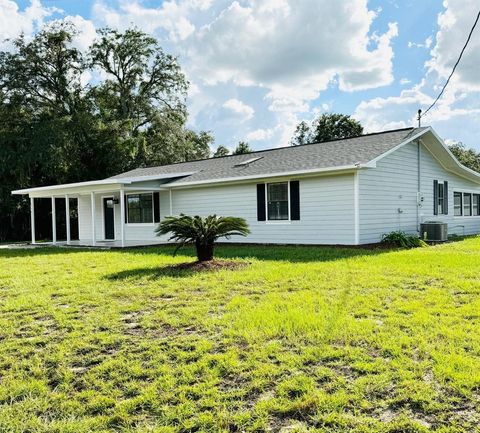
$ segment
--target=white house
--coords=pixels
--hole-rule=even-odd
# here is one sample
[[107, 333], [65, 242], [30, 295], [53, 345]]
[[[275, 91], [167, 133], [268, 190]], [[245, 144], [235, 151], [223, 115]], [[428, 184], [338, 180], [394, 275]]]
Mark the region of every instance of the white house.
[[396, 230], [417, 234], [421, 222], [433, 220], [447, 222], [449, 234], [472, 234], [480, 232], [480, 175], [460, 164], [431, 127], [396, 130], [328, 142], [281, 148], [150, 168], [140, 168], [102, 180], [17, 190], [12, 194], [28, 194], [31, 202], [32, 224], [32, 242], [35, 243], [34, 212], [35, 198], [52, 198], [53, 243], [59, 243], [56, 234], [55, 198], [65, 198], [68, 216], [70, 199], [78, 200], [79, 241], [70, 241], [70, 218], [67, 218], [67, 244], [124, 246], [142, 245], [167, 242], [168, 238], [157, 238], [153, 230], [165, 216], [178, 214], [205, 215], [213, 214], [245, 217], [251, 229], [250, 236], [231, 238], [231, 242], [298, 244], [336, 244], [355, 245], [379, 242], [383, 234]]

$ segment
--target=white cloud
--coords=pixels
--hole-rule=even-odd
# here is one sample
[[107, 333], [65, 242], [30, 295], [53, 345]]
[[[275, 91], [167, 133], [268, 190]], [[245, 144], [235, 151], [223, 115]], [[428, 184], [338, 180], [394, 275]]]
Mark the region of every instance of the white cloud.
[[430, 49], [433, 43], [433, 38], [434, 37], [430, 36], [428, 37], [427, 37], [424, 43], [417, 43], [409, 41], [407, 45], [408, 45], [408, 48], [421, 48]]
[[165, 31], [168, 35], [169, 40], [177, 43], [183, 41], [193, 34], [196, 28], [189, 17], [192, 12], [208, 10], [212, 4], [212, 0], [169, 0], [165, 1], [158, 7], [146, 7], [138, 0], [119, 0], [117, 7], [113, 7], [102, 0], [97, 0], [93, 7], [93, 15], [95, 19], [99, 24], [124, 29], [134, 24], [143, 30], [149, 33], [154, 33], [158, 31]]
[[[376, 131], [393, 127], [417, 126], [416, 112], [420, 107], [425, 111], [439, 93], [452, 69], [473, 23], [473, 18], [478, 11], [478, 2], [474, 0], [449, 0], [444, 2], [445, 9], [438, 16], [439, 29], [434, 39], [428, 37], [424, 44], [427, 48], [435, 43], [431, 50], [431, 58], [427, 63], [427, 71], [423, 80], [417, 85], [402, 91], [399, 95], [385, 98], [375, 98], [361, 102], [356, 109], [354, 116], [363, 123], [368, 131]], [[478, 137], [480, 133], [480, 75], [477, 70], [480, 63], [480, 28], [477, 28], [457, 70], [441, 99], [435, 105], [422, 119], [422, 124], [432, 126], [446, 138], [462, 141], [470, 146], [479, 147]], [[451, 138], [452, 130], [456, 136]]]
[[275, 131], [274, 127], [270, 129], [259, 129], [252, 131], [247, 134], [246, 139], [249, 141], [261, 141], [269, 139], [273, 136], [275, 132]]
[[241, 117], [243, 122], [252, 118], [255, 112], [253, 108], [241, 101], [235, 98], [233, 98], [224, 102], [223, 107], [228, 110]]
[[401, 78], [403, 79], [400, 79], [399, 83], [402, 85], [406, 85], [411, 83], [411, 80], [410, 80], [406, 78]]
[[34, 32], [42, 26], [46, 18], [61, 10], [54, 7], [46, 7], [41, 4], [40, 0], [31, 0], [30, 5], [23, 10], [19, 10], [17, 3], [11, 0], [0, 0], [0, 49], [4, 50], [10, 48], [10, 44], [4, 40], [18, 37], [22, 32], [26, 37], [30, 37]]
[[[391, 23], [387, 32], [381, 35], [369, 36], [370, 26], [376, 14], [368, 9], [366, 0], [345, 0], [340, 4], [325, 0], [306, 0], [300, 3], [286, 0], [259, 0], [242, 2], [235, 1], [219, 13], [215, 20], [200, 28], [195, 36], [194, 63], [199, 74], [210, 83], [232, 80], [239, 85], [258, 85], [271, 89], [273, 94], [280, 93], [284, 95], [286, 89], [290, 89], [298, 100], [314, 100], [338, 74], [342, 89], [355, 90], [382, 86], [390, 83], [393, 79], [391, 74], [393, 53], [390, 42], [398, 33], [396, 24]], [[372, 50], [367, 49], [372, 42], [376, 47]]]
[[[473, 23], [474, 18], [478, 12], [478, 0], [449, 0], [444, 3], [446, 8], [444, 12], [439, 15], [438, 20], [439, 30], [436, 36], [436, 46], [431, 50], [432, 58], [428, 64], [429, 70], [438, 73], [440, 77], [445, 78], [449, 75], [460, 53], [461, 48], [463, 47]], [[480, 76], [479, 72], [480, 58], [480, 27], [477, 27], [464, 54], [455, 74], [456, 79], [454, 84], [460, 90], [466, 90], [470, 91], [475, 90], [480, 91]]]

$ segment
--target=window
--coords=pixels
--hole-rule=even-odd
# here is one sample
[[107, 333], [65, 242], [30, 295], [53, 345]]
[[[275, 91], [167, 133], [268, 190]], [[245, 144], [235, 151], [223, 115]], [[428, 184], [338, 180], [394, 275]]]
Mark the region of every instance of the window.
[[462, 216], [462, 207], [463, 209], [462, 202], [462, 193], [458, 192], [454, 192], [454, 216]]
[[284, 182], [282, 183], [273, 183], [267, 184], [267, 200], [268, 220], [288, 220], [289, 218], [288, 186], [288, 182]]
[[442, 182], [437, 181], [439, 180], [434, 180], [433, 184], [434, 188], [433, 213], [435, 215], [448, 215], [448, 181]]
[[475, 216], [479, 216], [480, 214], [480, 194], [473, 194], [473, 215]]
[[127, 195], [127, 221], [129, 224], [148, 223], [153, 223], [153, 206], [152, 193], [146, 194], [131, 194]]
[[438, 193], [437, 198], [438, 196], [437, 205], [437, 214], [439, 215], [443, 215], [444, 213], [444, 184], [442, 183], [438, 183]]
[[466, 216], [471, 216], [472, 214], [472, 194], [468, 193], [464, 193], [463, 196], [463, 215]]

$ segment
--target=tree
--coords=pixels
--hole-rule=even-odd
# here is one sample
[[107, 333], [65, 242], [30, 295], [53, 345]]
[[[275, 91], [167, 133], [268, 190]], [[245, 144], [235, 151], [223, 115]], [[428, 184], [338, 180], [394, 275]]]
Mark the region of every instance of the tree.
[[480, 173], [480, 152], [473, 150], [475, 149], [467, 148], [463, 143], [459, 142], [451, 145], [449, 147], [454, 156], [464, 165], [469, 168], [475, 171]]
[[231, 153], [230, 152], [225, 146], [221, 145], [220, 145], [214, 153], [213, 156], [216, 157], [222, 157], [227, 156]]
[[291, 140], [291, 145], [293, 146], [305, 144], [310, 142], [310, 133], [311, 135], [310, 127], [307, 123], [306, 121], [301, 121], [297, 126], [295, 130], [294, 135]]
[[175, 251], [187, 244], [194, 244], [196, 249], [197, 258], [199, 262], [209, 261], [213, 259], [214, 255], [215, 242], [222, 237], [228, 238], [234, 235], [247, 236], [250, 232], [247, 222], [243, 218], [233, 217], [219, 217], [212, 215], [206, 217], [182, 215], [178, 216], [170, 216], [165, 218], [159, 225], [155, 231], [157, 236], [172, 234], [169, 240], [173, 240], [179, 243]]
[[248, 143], [243, 141], [240, 141], [237, 146], [233, 152], [234, 155], [245, 154], [250, 153], [253, 151], [250, 147]]
[[363, 127], [359, 122], [347, 115], [335, 113], [324, 113], [309, 125], [304, 121], [300, 122], [297, 126], [294, 134], [291, 140], [291, 145], [297, 145], [316, 142], [322, 142], [358, 136], [363, 134]]
[[[0, 240], [26, 239], [28, 233], [29, 209], [27, 198], [10, 196], [10, 190], [41, 185], [73, 182], [102, 178], [137, 167], [165, 164], [209, 157], [213, 136], [208, 132], [196, 132], [186, 128], [187, 115], [185, 101], [187, 82], [175, 58], [165, 53], [156, 40], [137, 29], [129, 29], [124, 32], [105, 29], [99, 31], [99, 36], [89, 51], [82, 52], [71, 44], [77, 31], [72, 23], [55, 22], [44, 27], [31, 40], [21, 36], [12, 42], [12, 52], [0, 52]], [[39, 239], [47, 237], [50, 229], [49, 210], [37, 203], [37, 233]], [[95, 72], [98, 80], [85, 83], [82, 77]]]

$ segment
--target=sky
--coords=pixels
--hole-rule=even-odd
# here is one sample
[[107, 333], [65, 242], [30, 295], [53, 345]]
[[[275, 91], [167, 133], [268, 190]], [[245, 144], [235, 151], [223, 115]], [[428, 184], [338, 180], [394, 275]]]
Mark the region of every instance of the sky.
[[[12, 49], [7, 40], [23, 32], [28, 38], [51, 20], [69, 20], [76, 24], [80, 32], [74, 43], [84, 50], [94, 41], [97, 29], [107, 26], [122, 29], [135, 26], [155, 36], [166, 51], [176, 56], [190, 83], [188, 98], [189, 128], [211, 131], [215, 138], [214, 148], [221, 144], [232, 150], [240, 140], [247, 141], [256, 150], [288, 145], [296, 125], [303, 120], [310, 121], [325, 111], [348, 114], [361, 122], [367, 132], [415, 126], [417, 109], [426, 109], [436, 97], [454, 65], [480, 7], [479, 0], [234, 0], [0, 0], [0, 50]], [[422, 125], [431, 125], [447, 143], [459, 141], [480, 151], [480, 24], [474, 33], [460, 65], [442, 99], [422, 120]]]

